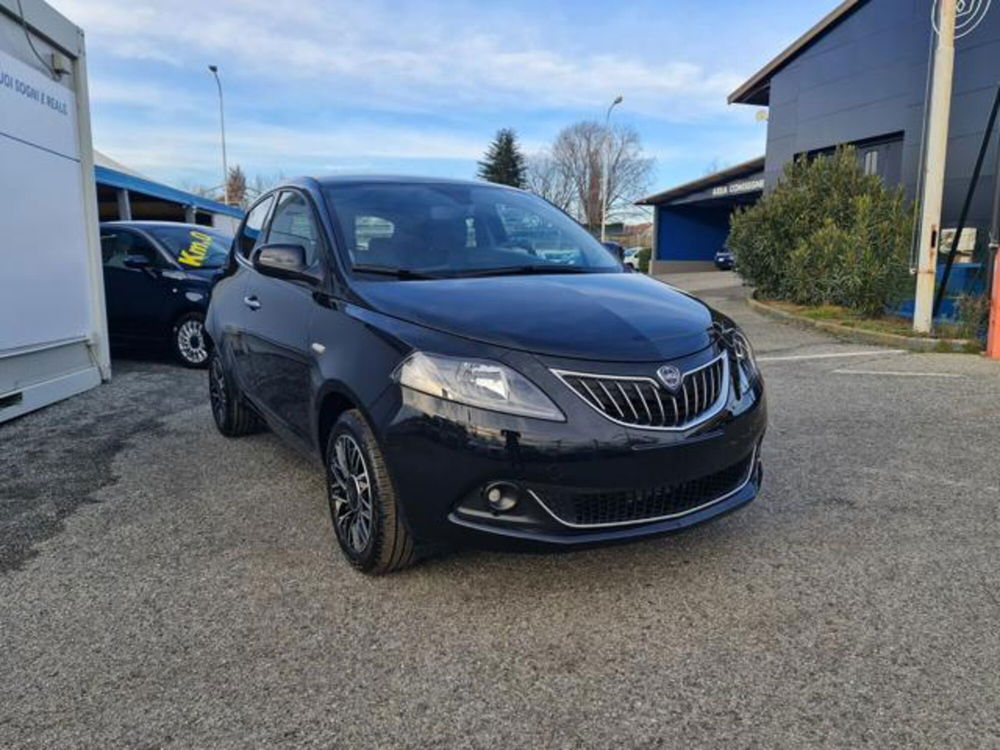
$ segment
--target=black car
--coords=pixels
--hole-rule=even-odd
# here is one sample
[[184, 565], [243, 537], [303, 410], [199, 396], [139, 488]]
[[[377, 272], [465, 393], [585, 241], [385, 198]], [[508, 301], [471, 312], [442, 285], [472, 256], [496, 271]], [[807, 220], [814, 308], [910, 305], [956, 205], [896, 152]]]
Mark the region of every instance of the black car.
[[732, 252], [727, 249], [722, 249], [717, 251], [714, 257], [715, 266], [720, 270], [732, 270], [734, 267], [734, 257]]
[[214, 289], [206, 325], [210, 338], [209, 394], [216, 426], [228, 437], [249, 433], [262, 422], [324, 463], [335, 534], [348, 561], [365, 572], [382, 573], [404, 567], [428, 550], [459, 543], [526, 549], [561, 549], [627, 540], [676, 531], [736, 509], [756, 497], [761, 477], [759, 446], [767, 424], [763, 385], [747, 340], [731, 320], [696, 300], [648, 277], [630, 273], [576, 222], [537, 196], [491, 184], [412, 178], [300, 178], [266, 195], [251, 208], [238, 235], [227, 271]]
[[600, 243], [615, 256], [618, 260], [624, 261], [625, 254], [625, 250], [624, 246], [617, 242], [611, 241], [605, 241]]
[[163, 342], [169, 345], [174, 356], [181, 363], [190, 367], [204, 367], [209, 356], [204, 335], [204, 321], [212, 286], [228, 260], [232, 238], [209, 227], [171, 222], [135, 221], [101, 223], [100, 229], [107, 316], [110, 335], [114, 343]]

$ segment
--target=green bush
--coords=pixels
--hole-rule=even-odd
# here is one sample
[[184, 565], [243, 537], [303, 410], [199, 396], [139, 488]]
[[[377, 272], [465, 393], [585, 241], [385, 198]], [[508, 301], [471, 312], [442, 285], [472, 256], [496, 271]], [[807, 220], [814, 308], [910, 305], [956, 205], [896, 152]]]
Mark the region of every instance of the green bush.
[[979, 338], [985, 338], [989, 323], [990, 299], [986, 294], [975, 295], [963, 294], [956, 300], [957, 328], [959, 337], [972, 339]]
[[640, 272], [648, 275], [651, 257], [651, 248], [643, 248], [637, 253], [637, 258]]
[[737, 272], [763, 296], [804, 305], [839, 305], [876, 318], [910, 290], [909, 256], [914, 214], [901, 188], [888, 189], [879, 177], [864, 175], [852, 147], [843, 147], [831, 156], [819, 156], [810, 160], [803, 157], [788, 165], [778, 186], [754, 206], [734, 214], [728, 245], [735, 255]]

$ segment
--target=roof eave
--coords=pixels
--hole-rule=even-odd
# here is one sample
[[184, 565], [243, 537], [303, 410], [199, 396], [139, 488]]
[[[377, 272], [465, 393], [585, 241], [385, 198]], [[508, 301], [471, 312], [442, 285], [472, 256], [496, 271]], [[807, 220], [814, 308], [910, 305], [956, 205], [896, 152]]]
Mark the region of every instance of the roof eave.
[[635, 205], [657, 205], [681, 196], [697, 192], [715, 184], [738, 177], [745, 174], [750, 174], [762, 170], [765, 165], [765, 157], [761, 156], [741, 163], [656, 194], [645, 197], [635, 202]]

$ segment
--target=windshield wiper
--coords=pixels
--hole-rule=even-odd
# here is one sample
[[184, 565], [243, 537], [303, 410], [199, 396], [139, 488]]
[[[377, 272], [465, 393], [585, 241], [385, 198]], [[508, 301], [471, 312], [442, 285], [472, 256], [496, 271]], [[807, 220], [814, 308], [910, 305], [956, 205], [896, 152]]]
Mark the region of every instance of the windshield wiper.
[[362, 264], [352, 266], [352, 271], [361, 273], [365, 273], [389, 276], [404, 280], [417, 280], [438, 279], [442, 277], [413, 271], [409, 269], [375, 265], [366, 265]]
[[576, 266], [555, 264], [537, 265], [530, 265], [479, 269], [472, 269], [465, 271], [459, 271], [455, 275], [461, 277], [498, 276], [507, 275], [535, 275], [558, 274], [580, 274], [591, 273], [598, 269], [587, 268]]

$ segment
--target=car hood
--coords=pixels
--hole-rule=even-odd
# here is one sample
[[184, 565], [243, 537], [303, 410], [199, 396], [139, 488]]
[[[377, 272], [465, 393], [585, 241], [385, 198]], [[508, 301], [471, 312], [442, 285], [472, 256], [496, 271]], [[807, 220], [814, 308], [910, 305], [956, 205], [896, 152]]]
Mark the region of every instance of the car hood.
[[355, 290], [366, 303], [380, 313], [454, 335], [507, 348], [551, 356], [606, 361], [656, 361], [684, 356], [709, 346], [712, 314], [706, 305], [666, 285], [642, 275], [615, 273], [530, 276], [511, 276], [457, 279], [356, 282]]

